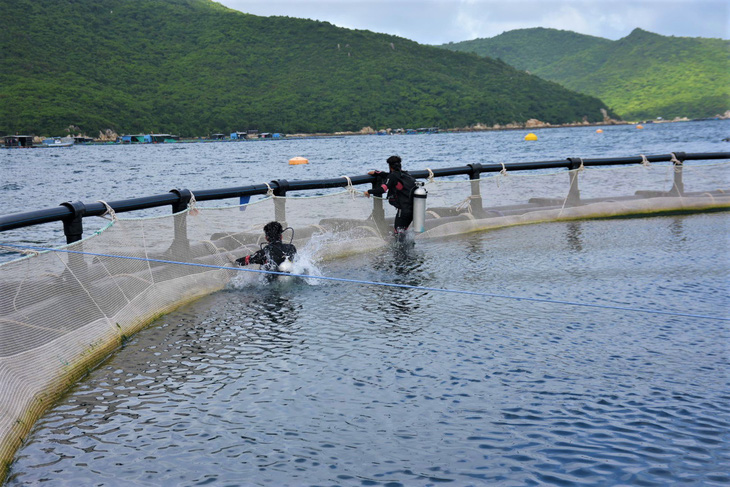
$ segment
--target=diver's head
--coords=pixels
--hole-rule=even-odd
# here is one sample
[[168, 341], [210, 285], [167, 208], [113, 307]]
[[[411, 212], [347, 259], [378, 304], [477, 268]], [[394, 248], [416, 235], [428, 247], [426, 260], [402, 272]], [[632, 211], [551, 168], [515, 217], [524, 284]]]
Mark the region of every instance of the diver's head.
[[281, 224], [277, 221], [273, 221], [268, 223], [264, 226], [264, 231], [267, 241], [272, 242], [280, 241], [282, 238], [283, 229]]
[[395, 155], [388, 157], [387, 162], [391, 171], [401, 171], [401, 158], [396, 155]]

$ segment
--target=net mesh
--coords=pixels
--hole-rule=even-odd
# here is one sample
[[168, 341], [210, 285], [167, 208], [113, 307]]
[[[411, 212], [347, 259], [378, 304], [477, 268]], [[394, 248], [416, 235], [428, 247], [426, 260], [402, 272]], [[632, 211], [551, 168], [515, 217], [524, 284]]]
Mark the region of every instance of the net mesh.
[[[156, 318], [196, 298], [223, 289], [236, 274], [234, 260], [254, 252], [264, 243], [263, 226], [274, 219], [294, 229], [294, 244], [316, 262], [377, 249], [389, 243], [395, 210], [378, 198], [369, 198], [351, 188], [324, 196], [279, 198], [272, 196], [241, 206], [200, 208], [193, 205], [183, 212], [165, 217], [126, 219], [116, 218], [85, 239], [55, 251], [43, 251], [1, 265], [0, 310], [0, 455], [2, 480], [15, 453], [35, 421], [60, 394], [133, 335]], [[428, 182], [426, 231], [414, 237], [419, 240], [521, 224], [574, 219], [682, 211], [700, 211], [730, 208], [730, 163], [685, 166], [661, 165], [580, 169], [569, 171], [504, 172], [469, 181], [462, 177]]]

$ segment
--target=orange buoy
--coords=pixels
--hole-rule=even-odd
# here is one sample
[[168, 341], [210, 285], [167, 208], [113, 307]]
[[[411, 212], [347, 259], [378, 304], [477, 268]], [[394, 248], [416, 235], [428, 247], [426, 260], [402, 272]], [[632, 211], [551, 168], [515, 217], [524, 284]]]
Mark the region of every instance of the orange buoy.
[[596, 133], [603, 133], [603, 130], [602, 129], [598, 129], [597, 128]]
[[292, 165], [308, 164], [309, 160], [303, 157], [295, 157], [289, 160], [289, 164]]
[[642, 129], [645, 128], [641, 125], [638, 125], [637, 124], [636, 129]]

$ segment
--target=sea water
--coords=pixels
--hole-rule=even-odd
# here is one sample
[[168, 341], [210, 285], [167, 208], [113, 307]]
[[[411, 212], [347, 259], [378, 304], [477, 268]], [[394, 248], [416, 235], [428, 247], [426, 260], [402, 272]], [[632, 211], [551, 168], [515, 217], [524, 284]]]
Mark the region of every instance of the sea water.
[[[56, 207], [63, 202], [76, 201], [93, 203], [99, 200], [112, 201], [167, 193], [173, 189], [205, 190], [267, 183], [276, 179], [297, 180], [325, 179], [366, 174], [370, 169], [387, 170], [386, 158], [394, 154], [402, 156], [404, 169], [418, 170], [460, 166], [474, 163], [491, 164], [554, 160], [563, 160], [569, 157], [601, 158], [658, 154], [729, 151], [730, 120], [696, 122], [645, 124], [642, 130], [633, 125], [604, 126], [598, 134], [596, 127], [552, 128], [530, 130], [538, 136], [538, 141], [524, 141], [527, 130], [517, 130], [425, 135], [364, 136], [227, 142], [126, 145], [93, 145], [68, 148], [0, 150], [0, 215]], [[5, 243], [65, 244], [62, 223], [56, 222], [34, 227], [4, 232], [0, 236]], [[124, 217], [170, 214], [170, 206], [118, 215]], [[84, 220], [85, 236], [104, 226], [108, 222], [98, 218]], [[238, 205], [238, 199], [204, 202], [201, 206]], [[304, 156], [310, 161], [305, 165], [288, 165], [289, 158]], [[0, 251], [0, 263], [12, 257]], [[305, 194], [311, 196], [321, 194], [310, 191]]]
[[[438, 485], [726, 485], [730, 483], [729, 328], [729, 311], [728, 214], [710, 214], [567, 222], [523, 226], [417, 243], [326, 263], [311, 263], [320, 275], [363, 282], [321, 281], [274, 285], [255, 279], [237, 279], [225, 290], [199, 300], [157, 320], [73, 388], [38, 422], [13, 463], [7, 485]], [[50, 149], [0, 152], [4, 166], [13, 168], [14, 182], [3, 171], [3, 201], [17, 210], [40, 207], [32, 181], [48, 185], [48, 199], [115, 199], [161, 193], [171, 187], [208, 188], [253, 184], [274, 179], [308, 179], [355, 175], [383, 166], [388, 155], [400, 153], [407, 168], [446, 167], [475, 162], [521, 161], [648, 154], [727, 151], [728, 122], [699, 122], [631, 127], [538, 130], [539, 141], [527, 143], [519, 131], [421, 136], [361, 137], [297, 141], [121, 147], [76, 147], [60, 154]], [[311, 159], [300, 173], [285, 161], [298, 154]], [[401, 284], [413, 287], [386, 287], [375, 283]]]

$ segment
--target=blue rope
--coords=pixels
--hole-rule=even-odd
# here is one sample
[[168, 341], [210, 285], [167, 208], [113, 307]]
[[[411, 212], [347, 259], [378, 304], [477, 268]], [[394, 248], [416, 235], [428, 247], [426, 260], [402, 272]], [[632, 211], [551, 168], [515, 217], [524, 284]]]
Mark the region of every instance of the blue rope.
[[2, 246], [7, 247], [37, 251], [47, 251], [112, 258], [120, 258], [124, 259], [158, 263], [183, 265], [215, 269], [219, 269], [275, 275], [315, 279], [330, 281], [408, 289], [467, 295], [553, 304], [560, 304], [573, 306], [626, 311], [680, 317], [725, 321], [730, 321], [730, 318], [723, 317], [638, 308], [576, 302], [569, 301], [507, 295], [483, 292], [451, 289], [383, 282], [302, 274], [296, 274], [238, 267], [233, 267], [147, 258], [77, 251], [70, 250], [10, 244], [2, 244]]

